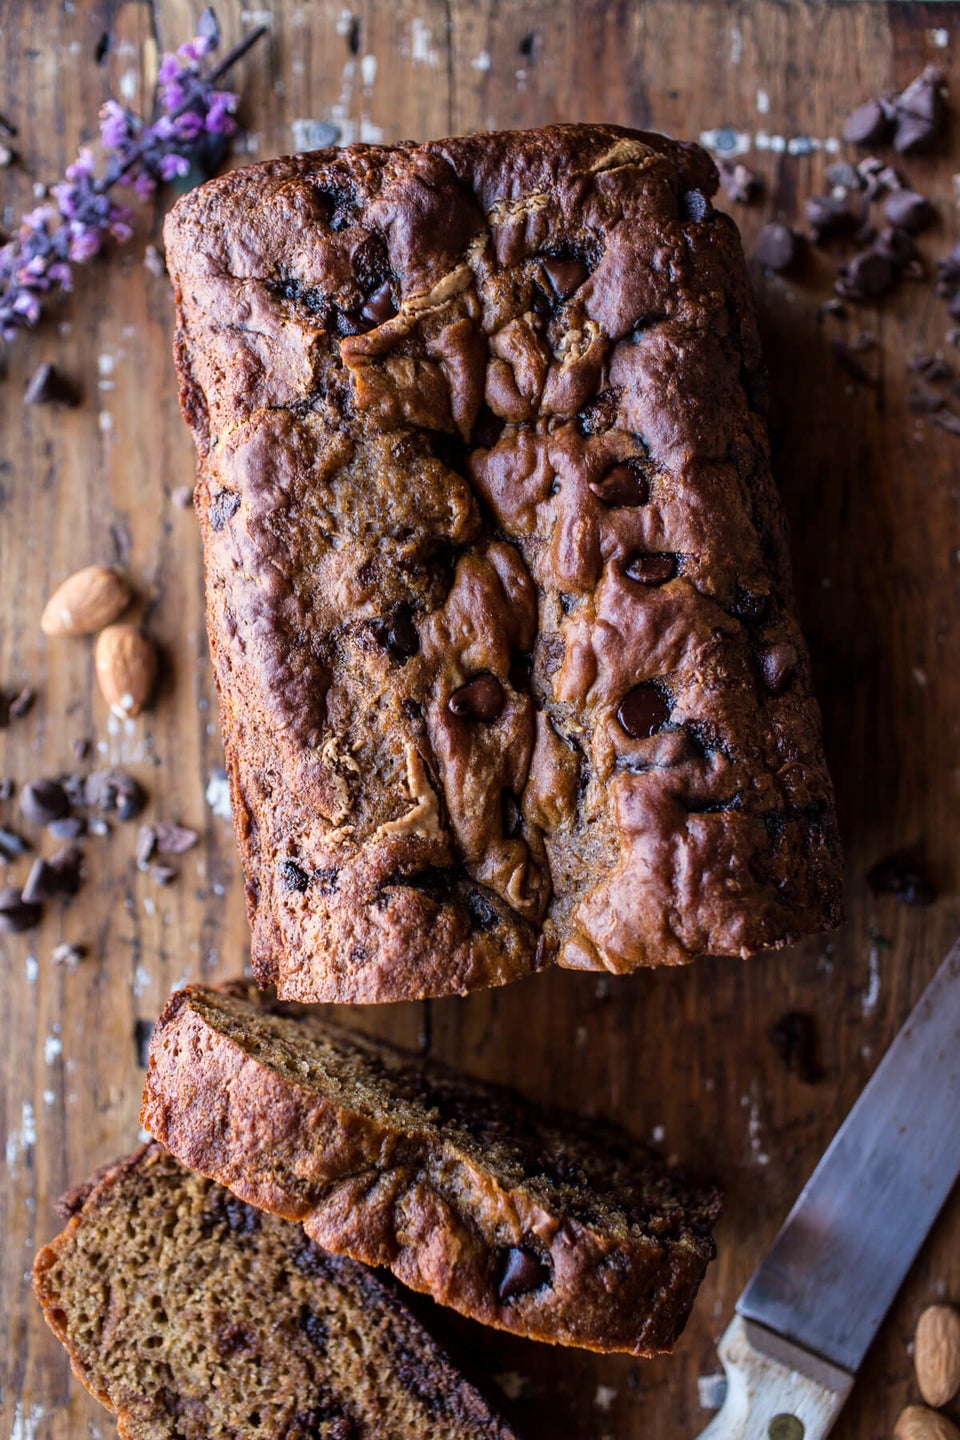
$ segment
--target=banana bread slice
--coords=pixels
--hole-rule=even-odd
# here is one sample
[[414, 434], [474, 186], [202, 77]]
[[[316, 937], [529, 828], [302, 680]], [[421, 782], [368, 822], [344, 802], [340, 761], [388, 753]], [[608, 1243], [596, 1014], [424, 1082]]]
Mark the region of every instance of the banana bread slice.
[[418, 1440], [515, 1440], [512, 1430], [497, 1417], [400, 1301], [393, 1288], [348, 1259], [331, 1256], [309, 1241], [299, 1227], [253, 1209], [221, 1187], [187, 1170], [157, 1145], [150, 1145], [99, 1174], [65, 1201], [70, 1224], [36, 1256], [33, 1281], [48, 1323], [66, 1347], [79, 1380], [118, 1418], [120, 1435], [127, 1440]]
[[778, 946], [838, 923], [840, 851], [806, 649], [794, 614], [783, 511], [771, 477], [755, 311], [736, 226], [712, 206], [717, 171], [698, 146], [593, 124], [305, 154], [234, 171], [182, 197], [164, 226], [178, 309], [176, 349], [183, 409], [195, 436], [211, 642], [259, 982], [289, 999], [369, 1002], [437, 995], [508, 981], [549, 963], [615, 972]]
[[404, 1283], [473, 1318], [532, 1339], [647, 1356], [670, 1348], [683, 1328], [714, 1247], [709, 1228], [720, 1210], [716, 1191], [697, 1187], [671, 1171], [619, 1129], [527, 1104], [512, 1092], [472, 1080], [309, 1016], [288, 1017], [234, 993], [191, 987], [172, 995], [152, 1035], [141, 1121], [182, 1162], [215, 1179], [253, 1205], [302, 1222], [308, 1236], [329, 1250], [390, 1268]]

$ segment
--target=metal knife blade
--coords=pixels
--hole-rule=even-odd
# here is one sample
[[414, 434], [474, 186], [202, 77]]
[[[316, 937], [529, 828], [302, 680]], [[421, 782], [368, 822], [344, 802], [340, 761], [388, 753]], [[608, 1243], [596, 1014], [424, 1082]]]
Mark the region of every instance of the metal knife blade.
[[824, 1440], [842, 1409], [861, 1361], [923, 1241], [960, 1173], [960, 941], [956, 942], [841, 1127], [736, 1305], [737, 1313], [717, 1345], [728, 1383], [725, 1403], [698, 1440]]
[[960, 940], [949, 953], [837, 1133], [738, 1302], [737, 1312], [842, 1369], [854, 1374], [960, 1171]]

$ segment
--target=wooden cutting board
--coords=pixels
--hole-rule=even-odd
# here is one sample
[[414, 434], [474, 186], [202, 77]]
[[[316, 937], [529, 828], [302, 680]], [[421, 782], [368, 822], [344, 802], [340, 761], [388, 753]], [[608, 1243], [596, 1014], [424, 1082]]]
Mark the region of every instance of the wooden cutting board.
[[[960, 830], [959, 439], [909, 410], [909, 353], [943, 346], [948, 321], [930, 283], [906, 284], [880, 304], [852, 306], [845, 340], [876, 339], [859, 357], [876, 382], [862, 385], [838, 366], [820, 304], [830, 296], [836, 256], [814, 255], [790, 281], [756, 274], [773, 383], [775, 463], [791, 518], [799, 598], [814, 656], [848, 859], [848, 925], [837, 937], [746, 963], [724, 960], [622, 980], [558, 973], [464, 1000], [357, 1011], [352, 1020], [542, 1098], [610, 1118], [722, 1183], [728, 1197], [719, 1254], [676, 1355], [649, 1363], [536, 1347], [440, 1317], [441, 1328], [505, 1387], [530, 1440], [686, 1440], [706, 1423], [696, 1382], [717, 1370], [714, 1347], [737, 1295], [823, 1149], [960, 927], [956, 854]], [[150, 790], [149, 817], [184, 821], [203, 835], [165, 889], [135, 868], [136, 825], [86, 843], [88, 883], [65, 912], [52, 905], [38, 934], [0, 939], [0, 1141], [0, 1433], [25, 1440], [112, 1435], [112, 1422], [74, 1381], [27, 1288], [32, 1253], [57, 1227], [51, 1201], [70, 1184], [138, 1142], [139, 1038], [176, 982], [237, 975], [246, 961], [246, 928], [230, 826], [203, 798], [222, 757], [203, 624], [200, 552], [194, 516], [170, 500], [194, 472], [170, 362], [172, 308], [168, 284], [141, 263], [160, 217], [147, 214], [129, 247], [80, 271], [76, 295], [12, 348], [0, 396], [0, 687], [36, 686], [36, 707], [0, 734], [0, 772], [19, 781], [78, 768], [71, 743], [90, 738], [94, 763], [127, 765]], [[271, 34], [238, 69], [251, 159], [309, 145], [309, 121], [336, 120], [346, 138], [391, 140], [560, 120], [609, 120], [693, 137], [721, 130], [767, 181], [764, 201], [733, 209], [748, 249], [765, 219], [794, 218], [803, 195], [820, 189], [844, 115], [859, 98], [901, 86], [930, 60], [949, 72], [960, 95], [960, 8], [952, 4], [794, 3], [404, 0], [346, 10], [340, 0], [273, 0], [258, 10], [219, 0], [226, 43], [263, 18]], [[190, 37], [201, 6], [183, 1], [0, 0], [0, 109], [17, 123], [20, 165], [0, 173], [5, 225], [31, 204], [31, 185], [57, 178], [112, 93], [144, 105], [161, 51]], [[127, 727], [110, 721], [93, 685], [91, 641], [42, 638], [38, 622], [44, 599], [62, 576], [94, 560], [124, 564], [139, 590], [139, 614], [164, 651], [163, 685], [155, 711]], [[942, 1217], [881, 1333], [836, 1432], [840, 1440], [877, 1440], [916, 1391], [907, 1346], [924, 1303], [960, 1296], [960, 1195]], [[866, 869], [893, 849], [922, 843], [941, 898], [924, 910], [868, 893]], [[905, 166], [913, 183], [939, 201], [941, 223], [921, 244], [928, 263], [959, 237], [952, 173], [960, 168], [960, 123], [941, 150]], [[770, 1031], [790, 1011], [813, 1017], [822, 1076], [816, 1083], [786, 1068]], [[23, 408], [24, 383], [41, 360], [55, 361], [84, 392], [76, 411]], [[54, 965], [50, 953], [62, 938], [90, 947], [74, 972]]]

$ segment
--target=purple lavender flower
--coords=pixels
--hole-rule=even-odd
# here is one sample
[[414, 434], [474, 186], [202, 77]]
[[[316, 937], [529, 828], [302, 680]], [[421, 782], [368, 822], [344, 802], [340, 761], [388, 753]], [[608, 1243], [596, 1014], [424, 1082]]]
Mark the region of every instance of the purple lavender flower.
[[220, 30], [212, 9], [206, 9], [199, 22], [197, 35], [172, 54], [164, 55], [158, 71], [157, 115], [149, 125], [115, 100], [106, 101], [100, 112], [100, 137], [109, 161], [105, 174], [97, 177], [95, 153], [86, 146], [66, 169], [64, 179], [50, 189], [50, 198], [23, 216], [16, 237], [0, 248], [0, 337], [10, 342], [22, 328], [34, 326], [40, 319], [42, 297], [55, 290], [72, 289], [72, 264], [85, 262], [99, 253], [108, 239], [124, 244], [132, 235], [133, 212], [113, 201], [108, 193], [116, 184], [128, 185], [141, 200], [149, 199], [159, 184], [203, 172], [222, 158], [227, 139], [237, 131], [238, 94], [217, 88], [217, 82], [266, 30], [262, 25], [250, 33], [215, 67], [207, 69], [206, 60], [220, 45]]

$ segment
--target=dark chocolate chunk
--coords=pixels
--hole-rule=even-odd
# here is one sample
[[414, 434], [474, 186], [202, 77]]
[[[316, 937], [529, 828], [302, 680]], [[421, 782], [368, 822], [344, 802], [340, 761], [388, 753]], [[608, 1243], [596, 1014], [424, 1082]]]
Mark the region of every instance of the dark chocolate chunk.
[[896, 268], [889, 257], [878, 249], [871, 249], [853, 256], [849, 262], [840, 268], [840, 277], [836, 286], [838, 293], [849, 299], [867, 299], [878, 298], [890, 289], [896, 279]]
[[614, 466], [598, 481], [589, 482], [589, 490], [605, 504], [613, 508], [644, 505], [649, 500], [649, 485], [645, 476], [627, 461]]
[[948, 381], [954, 378], [954, 369], [940, 352], [930, 354], [914, 349], [908, 361], [908, 366], [911, 371], [922, 376], [927, 382], [934, 383]]
[[773, 222], [763, 227], [758, 236], [755, 253], [758, 260], [766, 269], [779, 273], [787, 272], [796, 262], [799, 251], [798, 235], [789, 227], [778, 222]]
[[675, 577], [678, 566], [677, 555], [667, 553], [645, 553], [634, 556], [626, 565], [624, 573], [632, 580], [643, 585], [652, 587], [658, 586]]
[[579, 261], [562, 259], [557, 257], [549, 257], [542, 262], [542, 268], [558, 298], [564, 299], [574, 292], [587, 279], [589, 272], [586, 265]]
[[156, 1022], [137, 1018], [135, 1022], [134, 1031], [134, 1044], [138, 1068], [145, 1069], [149, 1066], [149, 1044]]
[[361, 309], [361, 315], [374, 326], [379, 325], [392, 318], [398, 313], [393, 300], [390, 282], [385, 280], [366, 299]]
[[473, 926], [477, 931], [486, 932], [501, 924], [501, 916], [493, 905], [481, 892], [473, 890], [466, 895], [465, 905]]
[[892, 129], [892, 119], [889, 108], [877, 99], [871, 99], [858, 106], [847, 118], [842, 129], [843, 139], [851, 144], [862, 145], [871, 145], [880, 143], [888, 137]]
[[933, 222], [936, 217], [936, 211], [928, 199], [917, 192], [906, 189], [898, 189], [888, 196], [884, 206], [886, 216], [892, 226], [913, 233], [918, 232]]
[[829, 194], [808, 196], [805, 200], [804, 205], [805, 216], [814, 240], [818, 244], [830, 237], [850, 231], [858, 224], [858, 218], [848, 207], [845, 200]]
[[332, 866], [316, 870], [312, 878], [320, 894], [325, 895], [336, 893], [338, 887], [339, 867]]
[[532, 1251], [524, 1247], [510, 1247], [502, 1257], [497, 1283], [497, 1291], [500, 1301], [507, 1301], [540, 1288], [551, 1282], [551, 1270]]
[[929, 66], [894, 100], [895, 124], [893, 145], [898, 154], [913, 153], [930, 147], [939, 137], [943, 128], [946, 112], [943, 90], [943, 75], [937, 68]]
[[805, 1083], [812, 1084], [822, 1079], [824, 1072], [817, 1059], [817, 1041], [816, 1024], [812, 1015], [802, 1012], [792, 1011], [785, 1014], [771, 1027], [770, 1038], [777, 1054], [788, 1070]]
[[403, 662], [415, 656], [420, 648], [420, 637], [409, 606], [399, 606], [388, 619], [380, 623], [377, 634], [380, 642], [396, 660]]
[[42, 914], [41, 906], [24, 901], [21, 891], [14, 887], [5, 887], [0, 890], [0, 933], [23, 933], [39, 924]]
[[20, 857], [31, 848], [28, 841], [16, 832], [5, 827], [0, 827], [0, 859], [10, 861]]
[[200, 837], [197, 831], [181, 825], [166, 821], [159, 821], [156, 826], [156, 848], [159, 854], [179, 856], [186, 853], [198, 843]]
[[240, 507], [241, 498], [238, 492], [226, 490], [222, 490], [214, 494], [211, 498], [208, 512], [210, 523], [214, 531], [221, 532]]
[[504, 710], [505, 694], [501, 682], [490, 673], [481, 673], [455, 691], [449, 698], [448, 707], [453, 714], [468, 719], [483, 722], [490, 722], [496, 720]]
[[139, 782], [126, 771], [115, 769], [104, 771], [96, 771], [87, 776], [84, 784], [85, 804], [104, 813], [115, 812], [121, 821], [128, 821], [137, 817], [146, 805], [146, 794]]
[[866, 878], [869, 889], [876, 894], [889, 894], [907, 905], [926, 907], [937, 899], [937, 891], [917, 849], [894, 852], [874, 864], [868, 872]]
[[291, 859], [283, 862], [280, 868], [280, 876], [285, 889], [289, 892], [305, 892], [309, 884], [309, 874]]
[[888, 258], [897, 269], [902, 269], [918, 258], [917, 246], [911, 235], [905, 230], [894, 227], [887, 227], [877, 235], [873, 248]]
[[65, 815], [69, 808], [69, 801], [63, 786], [56, 780], [49, 777], [25, 784], [20, 792], [19, 801], [21, 812], [30, 823], [45, 826]]
[[617, 717], [624, 730], [633, 738], [645, 738], [656, 734], [668, 720], [671, 712], [671, 705], [661, 686], [654, 682], [643, 682], [633, 687], [622, 700], [617, 711]]
[[87, 828], [87, 822], [82, 816], [68, 815], [50, 823], [47, 828], [50, 835], [57, 840], [73, 840], [82, 837]]
[[794, 645], [787, 642], [772, 646], [760, 653], [759, 660], [761, 672], [767, 688], [774, 694], [780, 694], [787, 686], [796, 673], [799, 661], [799, 655]]
[[710, 219], [713, 214], [713, 207], [709, 198], [704, 192], [698, 189], [692, 189], [682, 194], [680, 198], [680, 210], [681, 218], [689, 221], [700, 222]]
[[763, 184], [761, 177], [739, 161], [719, 160], [718, 167], [721, 183], [728, 198], [739, 203], [748, 203], [762, 194]]
[[76, 407], [79, 403], [79, 394], [71, 382], [51, 364], [45, 363], [39, 366], [32, 376], [25, 390], [24, 400], [27, 405], [39, 405], [52, 404], [63, 407]]

